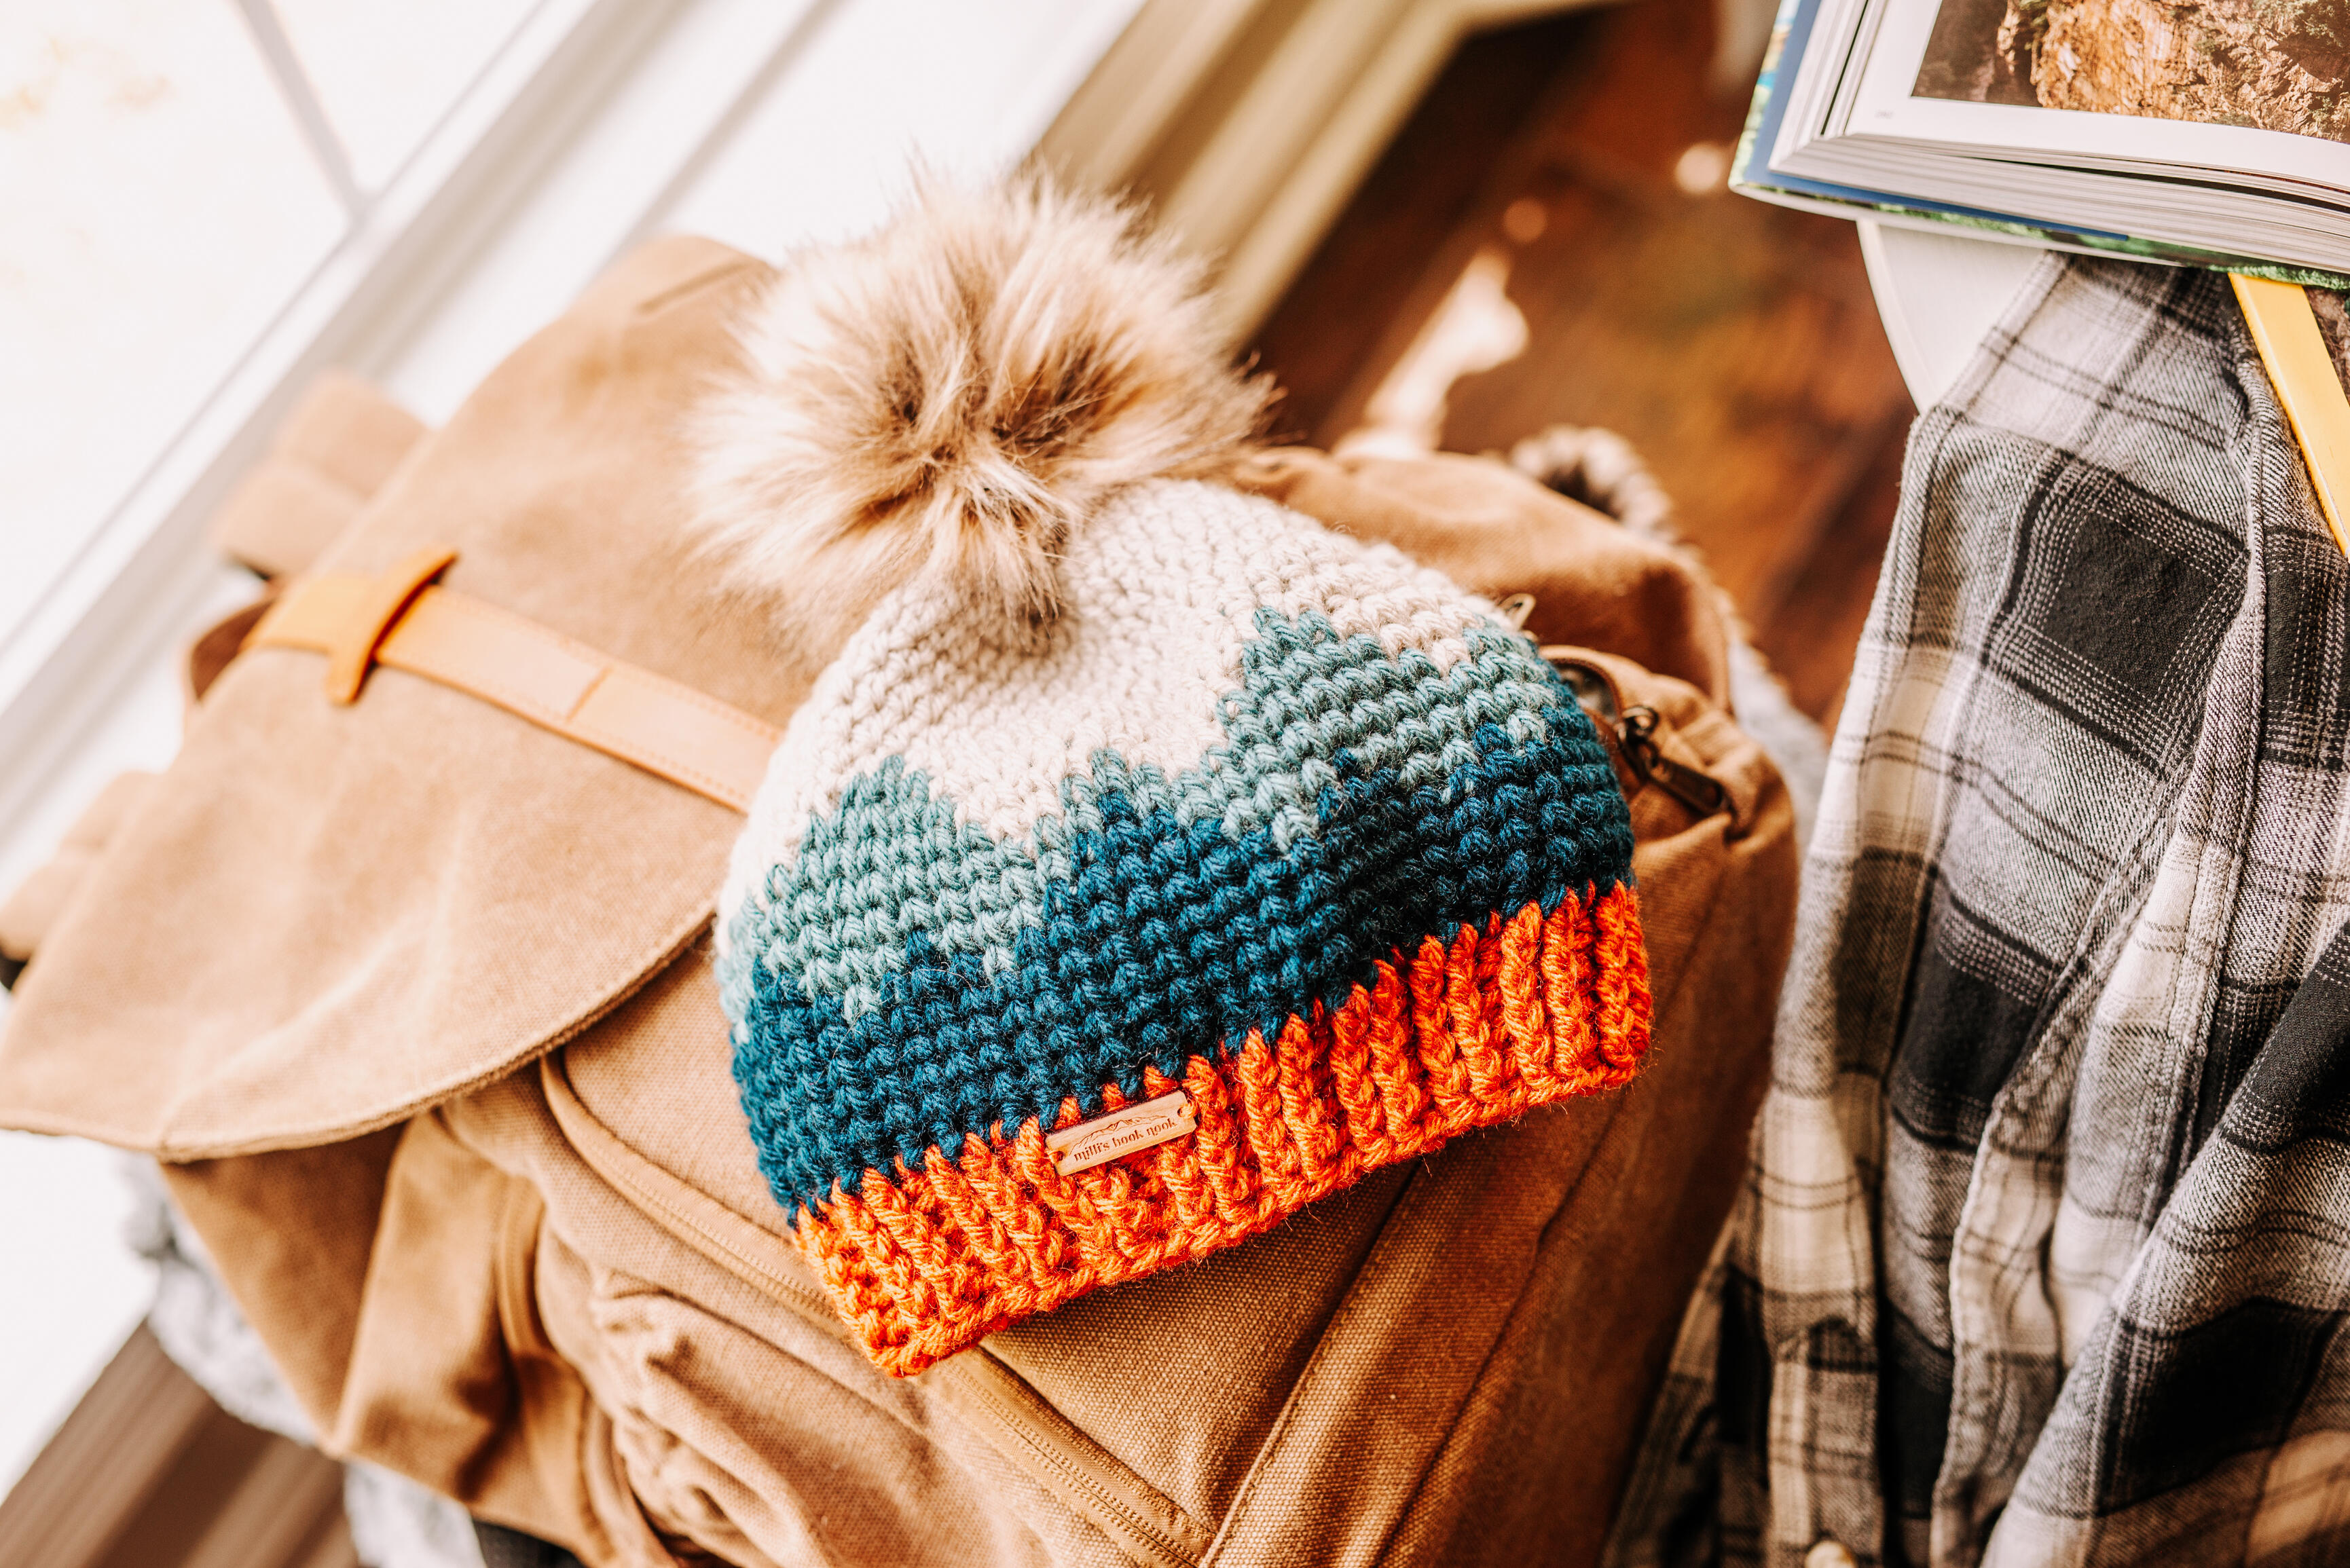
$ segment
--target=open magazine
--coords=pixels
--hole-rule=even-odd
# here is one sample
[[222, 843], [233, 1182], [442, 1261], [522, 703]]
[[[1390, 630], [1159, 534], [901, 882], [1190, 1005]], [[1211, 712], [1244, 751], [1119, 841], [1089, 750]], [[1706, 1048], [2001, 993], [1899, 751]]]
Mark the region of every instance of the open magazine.
[[1734, 183], [1762, 198], [1920, 226], [1959, 225], [1985, 235], [2073, 249], [2113, 251], [2336, 287], [2350, 286], [2350, 0], [2203, 0], [2199, 5], [2148, 5], [2146, 0], [1785, 0], [1734, 168]]

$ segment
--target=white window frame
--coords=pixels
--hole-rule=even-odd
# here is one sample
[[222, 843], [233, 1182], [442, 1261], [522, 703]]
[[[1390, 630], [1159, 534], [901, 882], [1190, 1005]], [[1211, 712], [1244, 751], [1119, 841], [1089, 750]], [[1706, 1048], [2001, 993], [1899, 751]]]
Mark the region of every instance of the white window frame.
[[0, 820], [12, 854], [0, 855], [0, 869], [23, 871], [23, 837], [54, 839], [57, 826], [39, 797], [129, 680], [150, 668], [219, 588], [201, 536], [204, 520], [261, 452], [271, 431], [311, 377], [330, 364], [369, 369], [450, 279], [452, 260], [480, 253], [508, 203], [540, 171], [641, 56], [680, 31], [722, 31], [738, 52], [717, 62], [694, 61], [697, 99], [677, 105], [673, 134], [691, 153], [822, 5], [714, 5], [657, 0], [542, 0], [395, 174], [358, 209], [341, 238], [141, 472], [25, 618], [0, 636]]

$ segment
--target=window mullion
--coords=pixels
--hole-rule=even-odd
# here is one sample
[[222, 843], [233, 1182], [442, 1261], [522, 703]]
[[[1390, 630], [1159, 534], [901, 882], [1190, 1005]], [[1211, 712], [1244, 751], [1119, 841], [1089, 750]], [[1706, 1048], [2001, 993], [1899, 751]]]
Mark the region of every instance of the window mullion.
[[270, 0], [235, 0], [268, 68], [313, 155], [335, 195], [353, 220], [358, 218], [366, 203], [348, 157]]

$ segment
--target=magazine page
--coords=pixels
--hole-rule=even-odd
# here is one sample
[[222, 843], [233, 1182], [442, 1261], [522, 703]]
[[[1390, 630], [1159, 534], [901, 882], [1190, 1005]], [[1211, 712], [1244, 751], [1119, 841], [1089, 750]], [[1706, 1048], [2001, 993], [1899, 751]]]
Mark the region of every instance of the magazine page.
[[[2350, 261], [2350, 223], [2338, 215], [2347, 204], [2332, 186], [2251, 175], [2221, 175], [2135, 159], [2115, 160], [2104, 173], [2094, 157], [2037, 158], [2030, 151], [1831, 132], [1837, 99], [1852, 100], [1878, 22], [1906, 0], [1783, 0], [1731, 175], [1734, 187], [1767, 201], [1842, 215], [1870, 215], [1891, 224], [2051, 247], [2216, 266], [2283, 279], [2338, 286]], [[2032, 64], [2029, 52], [2009, 52], [2023, 77], [1997, 81], [1994, 62], [1980, 47], [1970, 56], [1952, 47], [1954, 6], [1929, 7], [1928, 23], [1944, 36], [1920, 47], [1912, 18], [1898, 39], [1915, 74], [1900, 84], [1969, 109], [2028, 108], [1993, 99], [2020, 98]], [[1992, 0], [1973, 14], [1981, 36], [1995, 38], [2008, 10], [2005, 0]], [[2081, 117], [2033, 109], [2027, 117], [2043, 121]]]
[[1838, 134], [1855, 114], [1881, 31], [1888, 16], [1898, 9], [1898, 0], [1863, 0], [1863, 9], [1854, 28], [1852, 58], [1822, 124], [1824, 129]]
[[1983, 207], [2003, 206], [2047, 223], [2092, 226], [2218, 253], [2240, 249], [2289, 265], [2337, 270], [2350, 265], [2350, 215], [2316, 203], [2206, 182], [2192, 183], [2126, 171], [2102, 172], [2051, 169], [2043, 164], [1933, 151], [1915, 144], [1847, 140], [1816, 144], [1797, 161], [1800, 171], [1818, 166], [1825, 178], [1866, 183], [1877, 190]]
[[2269, 188], [2350, 193], [2350, 0], [2206, 0], [2201, 5], [2174, 7], [2128, 0], [1891, 0], [1860, 72], [1859, 89], [1831, 135], [1896, 138], [1970, 151], [2026, 153], [2082, 167], [2185, 166], [2242, 174]]
[[[1775, 151], [1800, 140], [1797, 82], [1811, 58], [1815, 77], [1824, 73], [1809, 51], [1814, 39], [1822, 40], [1823, 52], [1848, 51], [1855, 39], [1852, 18], [1859, 14], [1866, 0], [1782, 0], [1732, 170], [1731, 184], [1762, 198], [1849, 216], [1857, 209], [1871, 211], [1892, 221], [1939, 228], [1955, 225], [2025, 244], [2049, 243], [2049, 231], [2006, 213], [1911, 198], [1898, 198], [1870, 188], [1807, 179], [1772, 167]], [[1833, 78], [1823, 87], [1815, 79], [1815, 102], [1833, 97]], [[2117, 242], [2126, 236], [2107, 234], [2096, 237]]]
[[1888, 0], [1824, 0], [1813, 30], [1814, 47], [1809, 50], [1790, 120], [1783, 130], [1779, 152], [1784, 152], [1835, 131], [1848, 118], [1858, 96], [1874, 39]]
[[1909, 8], [1933, 16], [1909, 89], [1917, 98], [2060, 109], [2274, 131], [2350, 143], [2350, 99], [2342, 83], [2350, 57], [2350, 0], [2203, 0], [2189, 5], [2149, 4], [2149, 0], [1944, 0]]
[[1783, 63], [1778, 78], [1783, 85], [1773, 109], [1779, 134], [1765, 143], [1772, 161], [1825, 130], [1839, 86], [1850, 82], [1856, 92], [1862, 59], [1856, 49], [1859, 19], [1867, 0], [1802, 0], [1788, 20], [1792, 29], [1787, 41], [1794, 45], [1794, 57]]

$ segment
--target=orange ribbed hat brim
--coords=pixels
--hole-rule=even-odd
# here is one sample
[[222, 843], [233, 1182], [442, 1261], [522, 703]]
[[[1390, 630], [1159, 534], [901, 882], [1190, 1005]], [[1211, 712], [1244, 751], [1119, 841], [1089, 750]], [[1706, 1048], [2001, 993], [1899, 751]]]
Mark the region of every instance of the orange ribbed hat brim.
[[[1134, 1280], [1234, 1244], [1381, 1167], [1427, 1154], [1462, 1131], [1506, 1121], [1534, 1106], [1623, 1085], [1633, 1076], [1648, 1043], [1650, 1003], [1635, 894], [1620, 883], [1586, 907], [1571, 894], [1546, 919], [1534, 904], [1481, 931], [1464, 924], [1448, 946], [1431, 935], [1408, 961], [1400, 952], [1337, 1008], [1289, 1018], [1272, 1044], [1253, 1031], [1238, 1053], [1191, 1056], [1180, 1083], [1147, 1069], [1149, 1095], [1188, 1091], [1197, 1128], [1173, 1140], [1069, 1176], [1059, 1172], [1035, 1117], [1011, 1136], [971, 1137], [959, 1158], [933, 1146], [920, 1168], [867, 1172], [859, 1193], [836, 1187], [830, 1201], [798, 1211], [795, 1228], [807, 1255], [872, 1360], [893, 1376], [912, 1376], [999, 1329], [1104, 1286]], [[1079, 1119], [1075, 1100], [1064, 1103], [1058, 1126]], [[1128, 1103], [1108, 1086], [1106, 1109]]]

